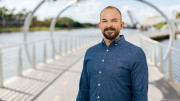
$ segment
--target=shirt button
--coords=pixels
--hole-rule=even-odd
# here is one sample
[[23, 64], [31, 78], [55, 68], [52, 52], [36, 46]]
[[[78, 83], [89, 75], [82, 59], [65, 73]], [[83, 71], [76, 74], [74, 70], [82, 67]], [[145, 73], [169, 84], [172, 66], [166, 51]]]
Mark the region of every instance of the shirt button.
[[100, 84], [97, 85], [100, 86]]
[[107, 49], [106, 51], [108, 52], [110, 50]]
[[98, 72], [101, 74], [101, 71]]
[[100, 97], [101, 96], [96, 97], [99, 99]]
[[115, 45], [117, 45], [116, 43]]
[[104, 60], [101, 61], [104, 62]]

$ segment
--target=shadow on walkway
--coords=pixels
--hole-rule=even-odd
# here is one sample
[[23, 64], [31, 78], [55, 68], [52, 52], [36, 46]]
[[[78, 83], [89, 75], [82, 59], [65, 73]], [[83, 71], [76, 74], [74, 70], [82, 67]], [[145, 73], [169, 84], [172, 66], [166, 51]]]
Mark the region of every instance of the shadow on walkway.
[[163, 100], [161, 101], [180, 101], [180, 95], [167, 81], [162, 78], [163, 79], [161, 79], [157, 81], [152, 82], [148, 83], [151, 84], [158, 88], [158, 90], [159, 88], [162, 93], [163, 95]]

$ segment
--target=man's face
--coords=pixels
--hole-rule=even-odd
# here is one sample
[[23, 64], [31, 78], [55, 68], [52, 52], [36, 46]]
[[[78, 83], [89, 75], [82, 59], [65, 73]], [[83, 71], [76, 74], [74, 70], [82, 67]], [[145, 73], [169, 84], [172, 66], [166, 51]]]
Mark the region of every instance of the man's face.
[[117, 10], [112, 8], [107, 8], [106, 10], [105, 8], [101, 14], [100, 23], [99, 21], [99, 26], [103, 34], [106, 39], [111, 40], [116, 39], [114, 38], [118, 37], [119, 34], [121, 29], [123, 28], [124, 22], [122, 22], [121, 17], [121, 16]]

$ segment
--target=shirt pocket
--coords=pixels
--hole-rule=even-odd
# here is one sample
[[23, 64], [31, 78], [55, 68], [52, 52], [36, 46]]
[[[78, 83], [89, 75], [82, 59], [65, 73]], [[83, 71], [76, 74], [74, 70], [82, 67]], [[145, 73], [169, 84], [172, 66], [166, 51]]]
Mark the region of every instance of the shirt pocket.
[[117, 62], [119, 63], [111, 64], [110, 65], [107, 72], [108, 72], [109, 76], [112, 77], [123, 77], [127, 76], [129, 72], [128, 65], [122, 62]]

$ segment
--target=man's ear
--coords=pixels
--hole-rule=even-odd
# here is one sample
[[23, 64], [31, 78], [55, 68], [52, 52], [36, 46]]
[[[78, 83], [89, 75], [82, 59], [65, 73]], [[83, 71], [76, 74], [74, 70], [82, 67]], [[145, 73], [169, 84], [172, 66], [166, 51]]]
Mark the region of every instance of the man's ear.
[[100, 29], [101, 24], [100, 26], [100, 21], [98, 24], [98, 25]]
[[122, 20], [121, 24], [121, 28], [122, 30], [124, 26], [124, 22]]

